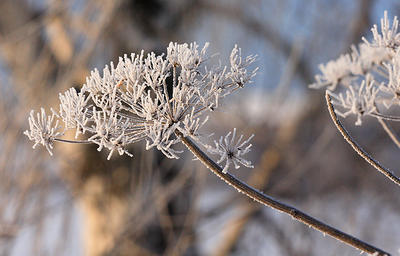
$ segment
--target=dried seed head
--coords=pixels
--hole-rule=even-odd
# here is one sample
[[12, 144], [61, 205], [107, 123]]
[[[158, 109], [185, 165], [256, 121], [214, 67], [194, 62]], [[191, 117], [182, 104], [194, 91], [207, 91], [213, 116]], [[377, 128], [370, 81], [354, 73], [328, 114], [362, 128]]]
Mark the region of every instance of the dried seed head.
[[[155, 147], [170, 158], [178, 158], [180, 151], [174, 149], [174, 145], [181, 141], [174, 135], [177, 131], [200, 142], [200, 129], [208, 119], [207, 113], [219, 107], [218, 103], [220, 99], [251, 82], [256, 73], [257, 69], [248, 69], [255, 60], [255, 56], [242, 57], [240, 48], [234, 47], [230, 56], [230, 67], [217, 66], [210, 68], [206, 66], [208, 42], [200, 49], [196, 43], [187, 44], [169, 43], [166, 56], [150, 53], [145, 57], [144, 53], [121, 57], [116, 66], [112, 63], [104, 68], [102, 74], [96, 69], [91, 73], [79, 94], [73, 87], [60, 96], [60, 109], [58, 114], [63, 122], [65, 129], [76, 129], [76, 136], [83, 132], [89, 136], [88, 141], [98, 145], [98, 151], [106, 148], [110, 151], [108, 160], [115, 150], [120, 154], [132, 155], [125, 149], [128, 145], [145, 139], [147, 149]], [[30, 119], [30, 130], [24, 133], [37, 144], [43, 144], [51, 154], [52, 144], [56, 137], [62, 135], [52, 124], [56, 114], [48, 117], [42, 109], [42, 113], [36, 120], [32, 111]], [[245, 165], [250, 165], [240, 157], [246, 152], [236, 149], [233, 156], [235, 166], [239, 162]], [[169, 82], [169, 77], [173, 77], [172, 89], [168, 95], [167, 86]], [[58, 127], [58, 120], [54, 126]]]

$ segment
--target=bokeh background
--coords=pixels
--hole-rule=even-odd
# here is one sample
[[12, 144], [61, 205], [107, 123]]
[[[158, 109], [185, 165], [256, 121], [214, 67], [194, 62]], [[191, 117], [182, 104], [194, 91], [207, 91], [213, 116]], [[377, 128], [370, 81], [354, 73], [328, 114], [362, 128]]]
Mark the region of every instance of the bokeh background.
[[[214, 139], [224, 134], [234, 126], [247, 136], [255, 134], [252, 154], [248, 157], [256, 164], [254, 169], [242, 168], [231, 172], [255, 187], [371, 244], [398, 255], [400, 246], [400, 200], [398, 188], [356, 155], [336, 131], [325, 106], [323, 92], [307, 89], [318, 69], [318, 65], [338, 56], [360, 41], [362, 36], [371, 37], [369, 30], [388, 11], [390, 19], [400, 13], [400, 3], [395, 0], [249, 0], [245, 1], [179, 0], [73, 0], [67, 1], [45, 0], [0, 0], [0, 255], [305, 255], [360, 255], [357, 251], [317, 232], [272, 209], [262, 207], [241, 195], [214, 176], [187, 152], [179, 161], [167, 159], [156, 151], [144, 151], [144, 144], [132, 145], [133, 158], [115, 156], [108, 162], [104, 152], [98, 153], [95, 146], [57, 144], [53, 158], [43, 148], [32, 150], [32, 144], [22, 133], [28, 126], [27, 117], [31, 109], [58, 107], [58, 94], [73, 86], [79, 88], [94, 67], [100, 68], [124, 54], [138, 51], [164, 53], [169, 41], [211, 43], [209, 53], [218, 52], [221, 60], [227, 60], [234, 44], [241, 46], [244, 55], [258, 54], [259, 71], [254, 83], [223, 102], [223, 107], [212, 116], [204, 133], [215, 133]], [[400, 175], [398, 150], [375, 121], [367, 119], [362, 127], [354, 127], [354, 120], [350, 119], [345, 124], [359, 143], [380, 161]]]

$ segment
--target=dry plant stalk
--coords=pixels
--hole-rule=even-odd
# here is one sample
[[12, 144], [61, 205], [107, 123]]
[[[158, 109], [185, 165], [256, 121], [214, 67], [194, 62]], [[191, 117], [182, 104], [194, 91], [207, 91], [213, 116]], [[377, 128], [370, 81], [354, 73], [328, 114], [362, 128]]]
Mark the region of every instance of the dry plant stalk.
[[328, 91], [327, 90], [325, 95], [327, 104], [330, 115], [334, 123], [344, 138], [358, 154], [362, 157], [371, 165], [393, 182], [398, 185], [400, 185], [400, 179], [392, 172], [381, 164], [367, 153], [350, 135], [338, 118], [335, 112], [335, 110], [332, 104], [331, 98]]
[[[79, 92], [72, 88], [60, 96], [60, 104], [59, 111], [51, 110], [52, 114], [48, 116], [43, 108], [40, 113], [31, 112], [29, 119], [30, 129], [24, 133], [37, 145], [42, 144], [51, 155], [54, 142], [93, 143], [98, 145], [98, 152], [107, 147], [109, 151], [108, 160], [116, 150], [121, 155], [133, 156], [127, 149], [129, 144], [145, 140], [147, 149], [155, 147], [169, 158], [178, 158], [182, 152], [174, 148], [175, 144], [182, 143], [208, 168], [216, 175], [240, 192], [260, 203], [287, 214], [311, 227], [365, 252], [381, 255], [390, 255], [384, 251], [324, 223], [249, 186], [228, 173], [229, 168], [233, 166], [237, 169], [241, 166], [254, 167], [244, 157], [251, 149], [250, 141], [253, 135], [246, 139], [241, 136], [236, 139], [236, 129], [214, 142], [215, 146], [208, 145], [202, 141], [203, 134], [199, 130], [209, 118], [204, 113], [209, 113], [218, 108], [220, 99], [247, 85], [255, 75], [258, 68], [249, 70], [249, 66], [255, 61], [256, 56], [242, 57], [240, 48], [234, 47], [230, 56], [230, 67], [219, 65], [209, 68], [204, 64], [209, 58], [206, 54], [207, 44], [199, 51], [197, 43], [187, 44], [170, 43], [166, 55], [157, 56], [153, 52], [144, 57], [143, 52], [138, 55], [124, 56], [115, 67], [113, 63], [104, 69], [102, 77], [97, 70], [92, 72], [86, 83]], [[75, 129], [77, 141], [64, 140], [60, 137], [69, 129]], [[219, 156], [219, 161], [213, 161], [198, 145], [211, 153]], [[81, 134], [88, 134], [88, 140], [78, 140]], [[64, 128], [59, 125], [60, 121], [64, 123]], [[172, 88], [167, 84], [172, 81]]]

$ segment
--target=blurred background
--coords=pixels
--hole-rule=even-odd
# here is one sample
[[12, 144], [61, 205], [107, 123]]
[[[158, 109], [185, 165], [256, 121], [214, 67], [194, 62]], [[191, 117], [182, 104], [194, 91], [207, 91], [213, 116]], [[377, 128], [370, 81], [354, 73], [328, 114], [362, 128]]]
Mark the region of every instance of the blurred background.
[[[261, 207], [226, 185], [186, 152], [179, 161], [167, 159], [157, 151], [144, 151], [143, 142], [131, 147], [135, 158], [114, 156], [107, 162], [105, 152], [98, 153], [94, 145], [56, 145], [53, 158], [42, 148], [32, 150], [32, 144], [22, 133], [28, 126], [27, 117], [31, 109], [58, 108], [58, 94], [73, 86], [80, 87], [94, 67], [100, 69], [123, 54], [140, 51], [164, 53], [169, 41], [211, 43], [209, 53], [218, 52], [221, 60], [228, 60], [230, 51], [237, 42], [244, 55], [259, 54], [257, 64], [260, 68], [253, 84], [223, 102], [223, 107], [212, 116], [204, 133], [215, 132], [214, 140], [236, 126], [246, 137], [254, 133], [253, 150], [249, 157], [255, 165], [254, 169], [241, 168], [230, 172], [267, 194], [286, 202], [335, 227], [397, 255], [400, 245], [400, 200], [398, 189], [353, 152], [335, 129], [326, 108], [322, 91], [308, 90], [320, 63], [324, 63], [347, 51], [351, 44], [357, 44], [363, 35], [370, 39], [370, 27], [379, 21], [386, 9], [391, 19], [400, 13], [400, 2], [387, 0], [263, 0], [234, 1], [190, 0], [73, 0], [67, 1], [45, 0], [0, 0], [0, 255], [323, 255], [360, 255], [357, 251], [317, 232], [272, 209]], [[375, 120], [367, 120], [364, 126], [355, 128], [352, 118], [344, 122], [351, 133], [366, 150], [399, 175], [399, 152]]]

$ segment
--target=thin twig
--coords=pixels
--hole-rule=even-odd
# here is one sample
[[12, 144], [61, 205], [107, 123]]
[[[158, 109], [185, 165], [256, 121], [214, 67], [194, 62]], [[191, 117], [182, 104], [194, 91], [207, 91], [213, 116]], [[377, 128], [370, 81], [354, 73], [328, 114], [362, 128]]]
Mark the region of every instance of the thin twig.
[[400, 121], [400, 117], [396, 116], [385, 115], [378, 112], [374, 113], [370, 113], [368, 114], [374, 117], [379, 118], [390, 121], [396, 121], [396, 122]]
[[295, 219], [311, 227], [340, 241], [370, 254], [374, 253], [377, 255], [390, 255], [390, 254], [369, 244], [326, 224], [312, 217], [293, 207], [280, 202], [272, 197], [268, 196], [244, 183], [228, 173], [223, 173], [223, 169], [211, 159], [188, 138], [183, 136], [183, 134], [176, 130], [176, 135], [180, 138], [185, 146], [208, 168], [216, 175], [228, 184], [247, 196], [264, 205], [285, 213], [291, 216]]
[[380, 118], [377, 118], [379, 122], [385, 131], [392, 140], [396, 145], [399, 149], [400, 147], [400, 142], [398, 137], [390, 126], [390, 125], [386, 123], [386, 121]]
[[341, 123], [336, 114], [333, 106], [331, 100], [331, 98], [328, 91], [326, 91], [325, 95], [326, 101], [330, 115], [337, 128], [343, 136], [346, 141], [351, 145], [353, 149], [371, 165], [388, 178], [396, 184], [400, 186], [400, 178], [399, 178], [388, 169], [381, 165], [378, 161], [373, 158], [354, 140], [347, 131]]
[[69, 140], [58, 138], [54, 138], [54, 141], [66, 143], [75, 144], [92, 144], [93, 142], [85, 140]]

